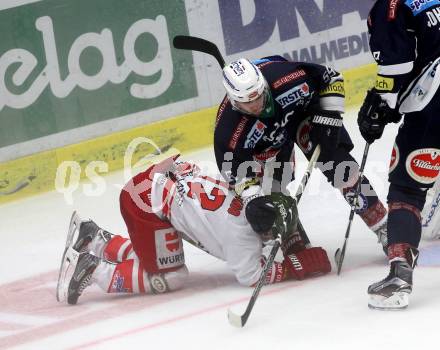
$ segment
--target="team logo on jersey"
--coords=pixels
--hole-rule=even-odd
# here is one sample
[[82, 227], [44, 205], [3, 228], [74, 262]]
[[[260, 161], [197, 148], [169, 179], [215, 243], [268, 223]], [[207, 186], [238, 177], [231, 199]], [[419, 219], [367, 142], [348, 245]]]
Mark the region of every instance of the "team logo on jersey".
[[304, 101], [306, 97], [310, 96], [310, 89], [308, 83], [304, 83], [302, 84], [294, 87], [282, 94], [278, 96], [278, 97], [274, 99], [280, 104], [283, 109], [294, 103], [299, 104], [304, 104], [305, 101]]
[[400, 156], [398, 146], [395, 144], [394, 144], [391, 156], [389, 168], [389, 173], [390, 173], [395, 169], [399, 162]]
[[437, 26], [440, 22], [440, 8], [435, 8], [431, 11], [427, 11], [426, 14], [428, 18], [428, 21], [427, 26], [431, 28], [432, 27]]
[[280, 147], [286, 140], [286, 132], [285, 127], [288, 123], [290, 119], [290, 117], [294, 114], [294, 110], [285, 115], [281, 121], [282, 122], [275, 122], [274, 126], [274, 130], [267, 136], [267, 135], [263, 137], [263, 140], [268, 142], [272, 142], [272, 146], [275, 147]]
[[294, 81], [303, 77], [306, 76], [306, 72], [302, 69], [299, 69], [287, 75], [282, 77], [274, 82], [272, 85], [274, 89], [278, 89], [288, 83]]
[[266, 125], [260, 121], [255, 122], [255, 123], [250, 131], [247, 136], [246, 140], [244, 144], [244, 148], [249, 149], [253, 149], [257, 143], [262, 137], [264, 134], [266, 127]]
[[436, 5], [440, 4], [440, 0], [406, 0], [405, 3], [410, 8], [414, 15], [414, 16]]
[[427, 148], [414, 151], [407, 156], [406, 165], [406, 169], [409, 175], [414, 179], [419, 182], [423, 184], [429, 184], [433, 183], [436, 179], [440, 172], [440, 149]]

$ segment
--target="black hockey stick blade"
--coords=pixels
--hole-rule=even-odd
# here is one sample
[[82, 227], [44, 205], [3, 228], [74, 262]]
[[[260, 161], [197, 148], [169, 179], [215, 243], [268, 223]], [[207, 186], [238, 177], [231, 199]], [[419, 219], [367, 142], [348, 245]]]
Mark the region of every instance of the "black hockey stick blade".
[[240, 328], [244, 327], [248, 319], [256, 301], [260, 292], [262, 288], [266, 283], [266, 275], [268, 271], [271, 267], [280, 246], [281, 245], [280, 238], [277, 238], [274, 245], [271, 250], [264, 266], [263, 270], [257, 283], [255, 287], [252, 295], [249, 301], [245, 311], [241, 316], [236, 314], [229, 309], [228, 310], [228, 319], [231, 325]]
[[335, 253], [335, 260], [337, 267], [337, 275], [341, 275], [340, 274], [345, 256], [346, 249], [353, 219], [355, 211], [353, 207], [350, 213], [349, 220], [349, 221], [346, 232], [343, 245], [342, 248], [338, 248]]
[[343, 262], [345, 255], [346, 245], [344, 242], [344, 246], [342, 248], [338, 248], [335, 253], [335, 260], [337, 267], [337, 275], [341, 275], [340, 274], [342, 267]]
[[219, 64], [222, 69], [223, 69], [225, 65], [225, 61], [222, 56], [217, 46], [213, 43], [207, 40], [201, 38], [190, 36], [178, 35], [173, 38], [173, 46], [178, 49], [191, 50], [206, 53], [215, 57]]

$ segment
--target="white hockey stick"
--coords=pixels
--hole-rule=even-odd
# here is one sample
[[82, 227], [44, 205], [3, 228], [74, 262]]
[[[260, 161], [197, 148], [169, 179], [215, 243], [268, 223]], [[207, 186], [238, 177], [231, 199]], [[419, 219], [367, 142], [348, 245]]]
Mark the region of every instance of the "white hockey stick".
[[[275, 239], [275, 243], [271, 250], [259, 279], [255, 287], [252, 295], [249, 301], [245, 311], [241, 316], [235, 313], [230, 309], [228, 309], [228, 319], [231, 325], [240, 328], [244, 327], [248, 319], [262, 287], [266, 284], [266, 277], [267, 273], [271, 266], [280, 247], [281, 243], [281, 237], [279, 236]], [[320, 153], [320, 146], [318, 145], [315, 150], [310, 160], [307, 168], [298, 187], [297, 191], [295, 195], [294, 200], [298, 203], [304, 191]]]

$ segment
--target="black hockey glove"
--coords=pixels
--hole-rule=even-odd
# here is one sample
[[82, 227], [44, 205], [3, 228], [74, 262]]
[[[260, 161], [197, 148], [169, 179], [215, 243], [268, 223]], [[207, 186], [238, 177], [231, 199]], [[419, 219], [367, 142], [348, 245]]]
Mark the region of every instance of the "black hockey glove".
[[320, 110], [312, 112], [310, 136], [310, 140], [314, 146], [320, 144], [321, 148], [321, 154], [319, 158], [321, 160], [329, 160], [333, 158], [333, 154], [337, 147], [339, 142], [340, 131], [343, 124], [342, 122], [342, 118], [339, 112], [333, 111]]
[[298, 213], [295, 201], [292, 197], [284, 195], [281, 193], [273, 193], [273, 194], [252, 199], [247, 205], [245, 209], [245, 214], [248, 221], [255, 232], [261, 235], [266, 235], [271, 232], [271, 238], [275, 239], [280, 234], [283, 240], [287, 234], [288, 235], [297, 229]]
[[358, 123], [360, 132], [364, 139], [370, 144], [381, 137], [383, 133], [386, 124], [391, 122], [396, 123], [400, 121], [402, 116], [397, 110], [389, 107], [386, 101], [383, 100], [379, 93], [373, 89], [370, 89], [367, 94], [362, 106], [358, 114]]

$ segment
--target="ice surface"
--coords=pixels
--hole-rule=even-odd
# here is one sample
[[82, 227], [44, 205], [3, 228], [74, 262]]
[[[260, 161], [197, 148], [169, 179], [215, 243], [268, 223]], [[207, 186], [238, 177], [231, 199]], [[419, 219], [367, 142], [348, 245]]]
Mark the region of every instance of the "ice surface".
[[[125, 225], [119, 213], [118, 197], [121, 185], [125, 182], [122, 171], [105, 177], [107, 188], [103, 195], [95, 197], [86, 196], [79, 189], [73, 196], [73, 205], [68, 205], [60, 193], [52, 192], [0, 206], [0, 348], [35, 349], [242, 349], [378, 349], [397, 347], [401, 349], [436, 348], [440, 303], [439, 290], [440, 242], [422, 242], [420, 264], [415, 273], [415, 286], [407, 311], [383, 312], [368, 309], [366, 289], [369, 284], [383, 278], [388, 272], [386, 260], [374, 236], [357, 217], [354, 221], [341, 276], [336, 276], [334, 262], [332, 273], [326, 276], [302, 281], [293, 281], [264, 287], [246, 326], [242, 329], [233, 328], [227, 321], [227, 307], [239, 313], [244, 311], [253, 289], [240, 286], [224, 263], [188, 245], [184, 247], [190, 275], [184, 289], [167, 295], [153, 296], [118, 296], [105, 294], [95, 287], [88, 288], [75, 307], [57, 303], [55, 297], [56, 278], [71, 213], [76, 209], [83, 218], [92, 218], [102, 227], [112, 232], [125, 235]], [[300, 215], [313, 244], [324, 247], [332, 258], [336, 249], [342, 245], [349, 214], [349, 207], [338, 193], [323, 180], [323, 176], [316, 171], [299, 206]], [[382, 139], [371, 147], [366, 172], [384, 201], [388, 185], [386, 181], [391, 148], [397, 126], [388, 126]], [[360, 161], [364, 146], [352, 114], [346, 115], [346, 124], [356, 144], [353, 155]], [[215, 168], [212, 148], [191, 153], [185, 157]], [[297, 151], [297, 178], [300, 178], [306, 164], [303, 155]]]

